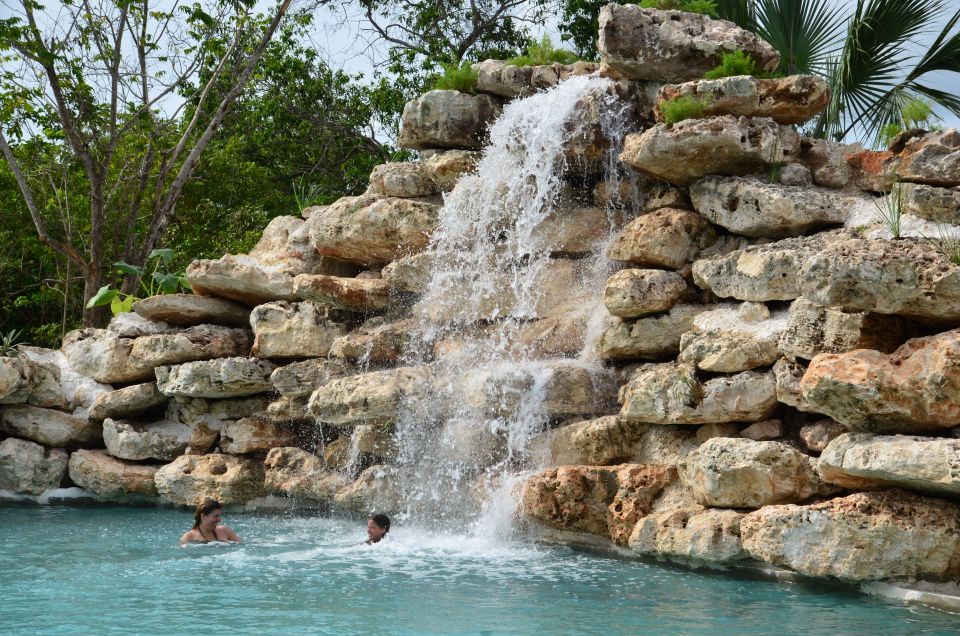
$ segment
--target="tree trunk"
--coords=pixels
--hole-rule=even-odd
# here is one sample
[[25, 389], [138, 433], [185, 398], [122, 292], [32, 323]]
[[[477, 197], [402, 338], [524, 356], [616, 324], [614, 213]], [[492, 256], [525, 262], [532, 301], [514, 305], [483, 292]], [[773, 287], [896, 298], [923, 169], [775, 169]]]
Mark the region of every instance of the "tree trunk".
[[109, 321], [112, 315], [109, 306], [96, 307], [89, 309], [86, 308], [86, 304], [97, 292], [103, 284], [104, 277], [102, 267], [95, 264], [90, 264], [88, 271], [84, 278], [84, 289], [83, 302], [84, 306], [83, 317], [83, 327], [105, 327]]

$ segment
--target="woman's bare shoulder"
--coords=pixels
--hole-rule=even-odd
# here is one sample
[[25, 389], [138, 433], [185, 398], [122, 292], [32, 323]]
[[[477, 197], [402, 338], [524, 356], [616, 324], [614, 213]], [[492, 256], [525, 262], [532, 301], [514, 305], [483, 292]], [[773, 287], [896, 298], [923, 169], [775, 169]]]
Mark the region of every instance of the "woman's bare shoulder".
[[203, 541], [202, 535], [195, 529], [191, 529], [182, 535], [179, 541], [180, 544], [187, 543], [193, 541]]

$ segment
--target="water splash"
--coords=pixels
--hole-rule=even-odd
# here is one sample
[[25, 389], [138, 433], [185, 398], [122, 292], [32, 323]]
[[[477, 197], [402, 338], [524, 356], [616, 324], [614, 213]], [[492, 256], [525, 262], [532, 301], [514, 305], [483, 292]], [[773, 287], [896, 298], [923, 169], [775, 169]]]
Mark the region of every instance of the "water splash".
[[[606, 227], [587, 257], [574, 260], [557, 259], [552, 234], [544, 228], [571, 208], [569, 178], [606, 174], [618, 192], [618, 145], [628, 131], [630, 104], [618, 97], [614, 82], [597, 76], [573, 77], [551, 90], [508, 104], [490, 131], [490, 142], [473, 174], [463, 177], [446, 199], [430, 246], [431, 282], [413, 311], [418, 327], [404, 364], [429, 367], [432, 376], [428, 386], [403, 405], [396, 429], [399, 469], [394, 473], [407, 497], [407, 515], [446, 525], [484, 511], [476, 530], [485, 535], [504, 535], [512, 517], [519, 474], [531, 467], [529, 445], [535, 436], [565, 414], [554, 383], [560, 373], [579, 373], [589, 386], [602, 386], [611, 379], [593, 354], [604, 309], [600, 297], [610, 266], [603, 256], [619, 207], [616, 195], [610, 198]], [[546, 355], [530, 331], [544, 315], [578, 315], [580, 346], [562, 358]], [[583, 115], [584, 109], [599, 113], [600, 130]], [[561, 307], [568, 294], [571, 307]], [[609, 405], [595, 404], [599, 413]], [[594, 158], [578, 166], [593, 151]]]

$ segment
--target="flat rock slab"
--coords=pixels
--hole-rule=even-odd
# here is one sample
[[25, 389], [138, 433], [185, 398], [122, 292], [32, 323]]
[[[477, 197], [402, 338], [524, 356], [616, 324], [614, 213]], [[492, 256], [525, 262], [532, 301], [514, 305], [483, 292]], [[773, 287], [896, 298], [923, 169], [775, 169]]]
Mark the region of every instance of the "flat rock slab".
[[734, 375], [716, 378], [702, 382], [697, 377], [692, 367], [670, 363], [641, 365], [631, 376], [627, 384], [621, 388], [619, 398], [622, 405], [620, 416], [624, 421], [660, 424], [703, 424], [733, 422], [754, 422], [767, 419], [777, 405], [775, 380], [773, 374], [749, 371]]
[[11, 437], [0, 442], [0, 490], [31, 495], [41, 495], [47, 490], [59, 487], [67, 471], [68, 454], [61, 449], [51, 449], [36, 443]]
[[363, 195], [358, 197], [343, 197], [328, 207], [324, 214], [311, 216], [308, 221], [310, 238], [316, 250], [322, 255], [367, 267], [384, 265], [400, 258], [422, 251], [429, 243], [430, 236], [437, 226], [439, 205], [416, 200], [396, 198], [381, 198], [369, 195]]
[[161, 467], [155, 474], [155, 484], [162, 501], [193, 508], [202, 498], [210, 497], [225, 505], [243, 504], [266, 494], [264, 479], [264, 469], [262, 461], [223, 454], [182, 455], [171, 463]]
[[378, 317], [365, 323], [359, 328], [338, 338], [331, 347], [329, 356], [349, 361], [376, 364], [389, 364], [399, 362], [418, 333], [416, 320], [411, 318], [389, 323]]
[[312, 301], [346, 311], [359, 312], [376, 312], [384, 310], [391, 305], [391, 284], [382, 279], [364, 278], [350, 278], [321, 275], [300, 275], [294, 279], [294, 293], [300, 299]]
[[577, 75], [589, 75], [598, 69], [599, 65], [589, 62], [579, 61], [572, 64], [553, 64], [519, 67], [500, 60], [489, 59], [472, 65], [473, 70], [477, 72], [477, 91], [510, 99], [511, 98], [531, 95], [535, 92], [548, 89], [562, 81]]
[[158, 497], [154, 480], [155, 474], [161, 466], [126, 462], [113, 457], [101, 450], [77, 450], [70, 455], [69, 466], [70, 479], [75, 483], [93, 493], [97, 499], [107, 501], [122, 501], [147, 499], [154, 500]]
[[249, 308], [241, 304], [220, 298], [200, 296], [189, 294], [170, 294], [149, 297], [135, 302], [132, 307], [133, 311], [147, 319], [181, 326], [192, 326], [202, 324], [216, 324], [239, 327], [246, 327], [249, 323]]
[[310, 410], [320, 422], [344, 426], [367, 424], [389, 425], [396, 420], [404, 403], [408, 400], [415, 400], [422, 394], [429, 380], [428, 371], [421, 367], [401, 367], [399, 368], [372, 372], [333, 380], [319, 387], [311, 396], [309, 404]]
[[433, 90], [407, 103], [403, 110], [397, 144], [402, 148], [419, 149], [436, 148], [477, 149], [482, 148], [484, 135], [488, 125], [501, 113], [502, 103], [498, 98], [487, 95], [471, 95], [451, 90]]
[[137, 461], [150, 459], [154, 460], [169, 461], [184, 453], [191, 441], [194, 431], [192, 426], [176, 421], [163, 421], [152, 423], [146, 423], [108, 419], [103, 421], [103, 436], [107, 452], [112, 456], [121, 459]]
[[432, 196], [440, 191], [421, 162], [393, 162], [375, 166], [370, 175], [368, 193], [379, 196], [409, 198]]
[[339, 360], [320, 358], [296, 362], [276, 368], [270, 376], [270, 381], [276, 391], [286, 397], [295, 397], [308, 396], [320, 386], [332, 380], [355, 374], [357, 370]]
[[739, 50], [748, 53], [765, 70], [772, 71], [779, 64], [779, 55], [775, 49], [755, 35], [727, 21], [711, 19], [705, 15], [676, 11], [644, 9], [634, 5], [609, 4], [600, 9], [598, 49], [600, 53], [602, 66], [618, 72], [633, 80], [651, 80], [665, 82], [681, 82], [696, 79], [719, 64], [724, 54]]
[[46, 446], [72, 448], [99, 444], [101, 437], [101, 425], [84, 417], [79, 417], [65, 412], [26, 405], [10, 405], [0, 408], [0, 428], [9, 435], [33, 441]]
[[93, 420], [103, 420], [107, 418], [126, 418], [163, 405], [167, 402], [167, 398], [158, 389], [155, 381], [133, 385], [105, 393], [99, 394], [94, 401], [88, 413], [89, 418]]
[[713, 437], [687, 455], [678, 466], [678, 471], [685, 486], [701, 505], [728, 508], [757, 508], [772, 504], [800, 502], [816, 494], [820, 487], [820, 480], [812, 458], [780, 442], [728, 437]]
[[156, 369], [157, 384], [162, 393], [167, 396], [214, 398], [242, 397], [267, 392], [272, 388], [269, 379], [276, 365], [268, 361], [254, 358], [233, 357], [198, 361]]
[[292, 303], [280, 301], [257, 306], [251, 314], [250, 321], [254, 334], [254, 341], [251, 353], [258, 358], [288, 358], [321, 357], [327, 355], [333, 342], [347, 332], [347, 327], [333, 318], [328, 308], [311, 302], [298, 302]]
[[617, 466], [562, 466], [534, 475], [525, 482], [522, 493], [522, 515], [558, 530], [584, 532], [610, 539], [620, 545], [626, 545], [637, 520], [647, 515], [660, 492], [675, 479], [677, 473], [670, 467], [633, 464], [624, 464]]
[[620, 160], [644, 174], [680, 185], [688, 185], [707, 175], [744, 175], [767, 170], [771, 163], [787, 163], [797, 155], [800, 145], [799, 135], [790, 128], [781, 125], [768, 118], [751, 118], [726, 115], [703, 119], [683, 121], [673, 125], [658, 124], [641, 133], [627, 134]]
[[269, 450], [275, 447], [292, 446], [300, 441], [300, 437], [291, 425], [260, 416], [255, 416], [225, 423], [220, 433], [220, 447], [225, 452], [235, 454], [243, 454]]
[[880, 492], [860, 493], [807, 506], [793, 505], [768, 506], [747, 515], [741, 522], [741, 534], [744, 548], [753, 558], [787, 568], [809, 576], [829, 576], [855, 581], [912, 578], [931, 580], [952, 580], [960, 576], [960, 505], [940, 499], [926, 498], [895, 489]]
[[768, 117], [782, 124], [796, 124], [804, 122], [821, 112], [827, 105], [830, 95], [828, 83], [822, 78], [812, 75], [796, 75], [772, 79], [760, 79], [747, 75], [710, 80], [700, 80], [663, 86], [660, 90], [655, 115], [657, 121], [663, 122], [661, 103], [683, 97], [699, 99], [704, 104], [702, 116], [726, 115]]
[[196, 294], [234, 300], [249, 306], [279, 300], [293, 300], [293, 276], [282, 271], [265, 267], [256, 260], [248, 256], [226, 255], [219, 259], [213, 260], [205, 259], [195, 260], [187, 267], [186, 276]]
[[735, 510], [705, 509], [699, 506], [685, 506], [654, 512], [640, 519], [629, 538], [629, 548], [637, 554], [686, 560], [698, 563], [731, 564], [750, 558], [743, 549], [740, 538], [740, 523], [744, 514]]
[[271, 492], [297, 499], [323, 503], [328, 505], [332, 503], [337, 492], [344, 488], [350, 483], [348, 478], [327, 466], [324, 459], [299, 448], [291, 447], [278, 447], [270, 450], [264, 463], [266, 486]]
[[858, 349], [871, 349], [887, 353], [894, 351], [906, 337], [908, 331], [904, 322], [896, 317], [864, 312], [845, 312], [837, 308], [820, 306], [802, 297], [791, 303], [786, 327], [779, 339], [779, 350], [784, 354], [809, 360], [821, 353], [842, 353]]
[[650, 316], [633, 321], [610, 318], [597, 343], [597, 349], [601, 358], [608, 360], [661, 359], [675, 355], [679, 352], [682, 336], [692, 328], [695, 317], [710, 308], [706, 306], [689, 304], [679, 304], [662, 315]]
[[867, 432], [914, 432], [944, 430], [960, 425], [960, 330], [954, 330], [927, 337], [910, 340], [889, 355], [864, 349], [841, 354], [820, 354], [812, 360], [800, 384], [800, 390], [804, 401], [811, 409], [825, 414], [853, 430]]
[[546, 431], [532, 440], [530, 445], [533, 453], [542, 457], [551, 466], [574, 464], [587, 465], [607, 465], [628, 462], [635, 455], [642, 436], [651, 426], [644, 424], [629, 424], [621, 421], [617, 415], [578, 422]]
[[937, 322], [960, 323], [960, 267], [956, 266], [929, 241], [919, 239], [887, 240], [849, 239], [835, 242], [806, 259], [798, 274], [802, 295], [811, 301], [824, 306], [840, 307], [847, 311], [868, 311], [884, 314], [894, 314]]
[[884, 436], [867, 433], [845, 433], [833, 439], [824, 450], [817, 465], [818, 472], [825, 481], [850, 489], [867, 490], [896, 487], [928, 494], [955, 497], [960, 496], [960, 439], [919, 437], [902, 435]]

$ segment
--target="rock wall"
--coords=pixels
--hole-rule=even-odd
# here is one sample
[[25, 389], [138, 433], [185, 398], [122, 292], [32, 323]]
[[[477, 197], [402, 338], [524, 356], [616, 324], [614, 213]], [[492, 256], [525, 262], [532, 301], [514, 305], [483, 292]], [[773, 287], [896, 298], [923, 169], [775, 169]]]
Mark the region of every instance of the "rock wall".
[[[753, 559], [812, 575], [851, 579], [960, 578], [960, 268], [930, 239], [930, 223], [960, 222], [960, 133], [954, 130], [904, 136], [883, 152], [803, 137], [791, 126], [813, 117], [826, 103], [827, 88], [819, 78], [697, 80], [726, 50], [745, 49], [771, 69], [777, 54], [756, 37], [726, 22], [683, 13], [608, 4], [600, 18], [602, 63], [517, 69], [492, 60], [479, 65], [478, 96], [434, 90], [405, 107], [400, 143], [419, 151], [420, 160], [377, 167], [366, 193], [271, 221], [252, 253], [194, 262], [186, 271], [196, 294], [146, 298], [105, 328], [73, 331], [58, 352], [27, 348], [17, 357], [0, 359], [0, 490], [33, 495], [76, 484], [103, 501], [147, 500], [187, 506], [208, 495], [230, 505], [254, 504], [271, 493], [305, 504], [365, 512], [398, 508], [404, 475], [394, 428], [404, 404], [428, 398], [432, 363], [462, 346], [454, 339], [425, 342], [412, 314], [431, 277], [431, 242], [444, 196], [479, 162], [487, 128], [508, 102], [596, 71], [612, 79], [639, 132], [611, 141], [597, 119], [597, 103], [583, 103], [580, 119], [596, 125], [564, 148], [571, 170], [557, 210], [537, 228], [551, 247], [552, 265], [543, 270], [541, 303], [512, 335], [518, 345], [550, 359], [546, 407], [551, 425], [528, 446], [538, 472], [522, 487], [520, 513], [548, 539], [614, 542], [642, 555], [725, 564]], [[515, 388], [479, 374], [463, 391], [463, 400], [495, 412]], [[703, 118], [659, 124], [661, 101], [680, 95], [711, 96]], [[896, 172], [903, 204], [905, 236], [893, 239], [875, 213]], [[606, 288], [577, 292], [577, 262], [603, 248], [610, 274]], [[499, 444], [468, 426], [448, 439], [497, 464]], [[598, 358], [619, 386], [619, 397], [562, 359]], [[621, 141], [620, 181], [604, 178], [599, 157]], [[498, 329], [495, 313], [460, 318], [478, 331]], [[589, 322], [588, 304], [602, 302], [608, 313], [601, 326]], [[505, 287], [491, 291], [492, 308], [503, 302]], [[473, 495], [482, 500], [490, 494], [480, 479]], [[413, 349], [420, 365], [407, 367]]]

